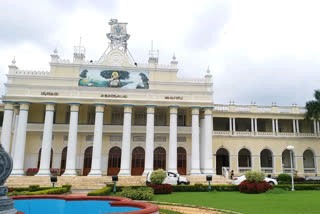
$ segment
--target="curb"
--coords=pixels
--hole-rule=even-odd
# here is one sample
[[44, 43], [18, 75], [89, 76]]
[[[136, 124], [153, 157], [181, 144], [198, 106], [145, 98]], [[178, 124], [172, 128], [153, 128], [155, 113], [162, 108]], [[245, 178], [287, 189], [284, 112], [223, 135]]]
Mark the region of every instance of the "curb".
[[231, 214], [242, 214], [244, 213], [234, 211], [221, 209], [217, 208], [213, 208], [201, 206], [187, 204], [173, 203], [167, 202], [153, 201], [149, 201], [147, 202], [159, 205], [164, 205], [179, 206], [184, 207], [197, 208], [206, 210], [215, 211]]

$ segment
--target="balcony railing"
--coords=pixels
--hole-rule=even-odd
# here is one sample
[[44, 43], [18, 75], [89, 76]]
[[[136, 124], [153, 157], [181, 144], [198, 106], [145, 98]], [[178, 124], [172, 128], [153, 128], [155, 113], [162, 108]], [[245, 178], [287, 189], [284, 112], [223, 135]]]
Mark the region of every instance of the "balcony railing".
[[213, 133], [213, 135], [219, 135], [223, 136], [232, 135], [232, 132], [228, 131], [218, 131], [214, 130]]
[[295, 136], [295, 133], [287, 132], [278, 132], [277, 135], [278, 136], [292, 137]]
[[234, 134], [237, 136], [253, 136], [253, 132], [245, 131], [236, 131]]
[[261, 171], [265, 173], [273, 173], [273, 168], [271, 167], [261, 167]]
[[253, 169], [250, 167], [239, 167], [239, 171], [238, 169], [239, 173], [244, 173], [248, 171], [251, 171]]
[[304, 173], [316, 173], [316, 169], [314, 168], [304, 168]]
[[257, 131], [256, 136], [275, 136], [275, 132], [258, 132]]
[[[283, 168], [283, 173], [290, 174], [291, 172], [291, 168]], [[295, 171], [295, 169], [292, 170]]]

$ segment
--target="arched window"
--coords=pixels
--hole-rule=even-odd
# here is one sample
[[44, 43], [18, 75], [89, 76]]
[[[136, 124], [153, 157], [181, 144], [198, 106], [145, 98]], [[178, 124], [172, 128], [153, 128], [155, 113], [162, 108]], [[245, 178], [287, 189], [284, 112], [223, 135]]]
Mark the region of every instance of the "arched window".
[[133, 149], [132, 154], [131, 174], [132, 175], [142, 175], [144, 170], [145, 160], [145, 150], [141, 147], [137, 147]]
[[154, 164], [153, 166], [154, 170], [161, 169], [166, 170], [166, 150], [162, 147], [157, 147], [154, 151]]
[[[282, 154], [282, 159], [283, 169], [286, 173], [286, 170], [292, 169], [291, 168], [290, 151], [286, 149], [287, 150], [284, 150]], [[292, 152], [292, 156], [293, 168], [295, 168], [295, 161], [293, 160], [295, 160], [294, 156], [295, 157], [293, 150]]]
[[108, 168], [107, 175], [111, 176], [112, 175], [116, 175], [118, 174], [120, 170], [121, 160], [121, 149], [119, 147], [115, 146], [116, 147], [112, 147], [109, 151], [108, 166]]
[[187, 162], [186, 157], [187, 159], [187, 154], [186, 150], [182, 147], [178, 147], [177, 150], [177, 169], [178, 173], [182, 175], [186, 175], [186, 166]]
[[83, 170], [83, 175], [86, 176], [88, 175], [91, 169], [92, 157], [92, 146], [89, 146], [84, 152]]
[[314, 152], [313, 154], [312, 150], [308, 149], [309, 150], [305, 150], [303, 154], [303, 158], [304, 170], [305, 173], [314, 173], [315, 171], [315, 163]]
[[[39, 169], [40, 168], [41, 158], [42, 148], [40, 148], [38, 155], [38, 159], [37, 168]], [[50, 164], [50, 170], [52, 167], [53, 154], [53, 150], [51, 149]]]
[[216, 173], [217, 175], [221, 175], [222, 173], [222, 167], [229, 167], [229, 152], [224, 148], [220, 148], [216, 153]]
[[61, 176], [64, 172], [66, 167], [67, 153], [67, 145], [62, 151], [61, 158], [60, 170], [60, 174]]
[[272, 152], [268, 149], [263, 149], [260, 154], [260, 158], [261, 168], [271, 168], [273, 167]]
[[251, 154], [249, 150], [244, 148], [240, 150], [238, 154], [238, 161], [239, 167], [251, 167]]

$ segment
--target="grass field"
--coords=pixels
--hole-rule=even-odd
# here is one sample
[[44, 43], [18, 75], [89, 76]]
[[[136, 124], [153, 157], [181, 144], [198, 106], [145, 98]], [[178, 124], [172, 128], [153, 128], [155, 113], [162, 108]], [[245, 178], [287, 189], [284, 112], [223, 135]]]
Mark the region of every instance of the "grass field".
[[277, 194], [273, 193], [253, 194], [245, 194], [237, 192], [178, 192], [166, 195], [156, 195], [152, 198], [155, 201], [171, 202], [196, 205], [217, 208], [231, 210], [247, 214], [316, 214], [320, 214], [320, 191], [297, 191], [293, 192], [289, 191], [285, 191]]

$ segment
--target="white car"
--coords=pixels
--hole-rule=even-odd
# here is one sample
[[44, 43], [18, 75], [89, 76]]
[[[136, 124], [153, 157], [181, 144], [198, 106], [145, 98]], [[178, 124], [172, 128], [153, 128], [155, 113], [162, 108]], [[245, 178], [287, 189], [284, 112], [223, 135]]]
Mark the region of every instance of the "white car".
[[[235, 177], [232, 182], [232, 184], [237, 185], [239, 185], [242, 181], [246, 180], [246, 179], [245, 175], [243, 175], [239, 177]], [[277, 180], [272, 178], [266, 177], [265, 177], [264, 181], [265, 181], [272, 185], [278, 185], [278, 184]]]
[[[190, 180], [189, 182], [186, 177], [181, 176], [177, 173], [170, 172], [166, 172], [167, 176], [163, 183], [163, 184], [180, 185], [186, 185], [190, 184]], [[146, 179], [146, 183], [147, 185], [150, 184], [150, 179], [152, 172], [150, 172], [149, 174], [148, 172]]]

